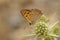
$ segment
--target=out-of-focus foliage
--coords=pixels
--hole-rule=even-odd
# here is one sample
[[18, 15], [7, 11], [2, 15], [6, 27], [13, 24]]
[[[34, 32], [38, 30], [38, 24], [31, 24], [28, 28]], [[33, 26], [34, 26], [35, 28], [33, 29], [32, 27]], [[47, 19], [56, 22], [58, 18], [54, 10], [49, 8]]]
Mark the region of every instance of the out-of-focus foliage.
[[57, 24], [51, 29], [53, 29], [52, 32], [57, 35], [60, 35], [60, 25], [58, 24]]
[[54, 37], [50, 36], [47, 36], [43, 39], [46, 40], [55, 40]]

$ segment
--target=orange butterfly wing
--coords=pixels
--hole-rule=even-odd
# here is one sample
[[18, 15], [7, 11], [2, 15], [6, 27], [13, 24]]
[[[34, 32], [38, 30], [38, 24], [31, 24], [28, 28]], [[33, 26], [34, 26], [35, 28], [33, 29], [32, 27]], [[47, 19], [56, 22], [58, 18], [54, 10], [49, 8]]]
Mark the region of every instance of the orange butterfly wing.
[[32, 11], [25, 9], [21, 11], [21, 12], [24, 17], [29, 23], [30, 25], [32, 23], [31, 16], [30, 12]]
[[24, 17], [29, 23], [30, 24], [31, 24], [37, 20], [38, 19], [39, 19], [42, 14], [42, 12], [40, 10], [36, 9], [30, 9], [32, 10], [27, 9], [23, 9], [21, 12]]

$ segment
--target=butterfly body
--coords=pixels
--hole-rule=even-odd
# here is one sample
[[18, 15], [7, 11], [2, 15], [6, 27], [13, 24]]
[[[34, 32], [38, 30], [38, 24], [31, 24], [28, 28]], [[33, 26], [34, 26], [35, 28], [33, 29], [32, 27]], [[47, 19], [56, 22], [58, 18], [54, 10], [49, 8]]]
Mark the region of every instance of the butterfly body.
[[40, 17], [42, 14], [40, 10], [36, 9], [30, 9], [32, 10], [28, 9], [25, 9], [21, 10], [21, 13], [30, 25], [40, 18]]

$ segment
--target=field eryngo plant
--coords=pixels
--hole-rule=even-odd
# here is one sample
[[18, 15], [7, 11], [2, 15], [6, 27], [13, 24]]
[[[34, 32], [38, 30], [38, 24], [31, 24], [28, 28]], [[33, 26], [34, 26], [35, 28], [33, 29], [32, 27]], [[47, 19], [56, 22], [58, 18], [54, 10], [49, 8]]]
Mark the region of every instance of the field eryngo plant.
[[[47, 25], [48, 19], [46, 18], [46, 16], [43, 15], [40, 18], [40, 20], [35, 24], [35, 31], [34, 31], [34, 34], [32, 36], [34, 36], [35, 35], [37, 37], [37, 40], [38, 40], [38, 38], [40, 38], [39, 40], [57, 40], [57, 37], [59, 37], [60, 34], [60, 26], [58, 25], [58, 22], [55, 23], [51, 27], [49, 25]], [[31, 35], [30, 36], [31, 36]]]
[[35, 32], [38, 37], [43, 37], [47, 36], [48, 32], [48, 28], [46, 24], [43, 22], [39, 22], [36, 26]]

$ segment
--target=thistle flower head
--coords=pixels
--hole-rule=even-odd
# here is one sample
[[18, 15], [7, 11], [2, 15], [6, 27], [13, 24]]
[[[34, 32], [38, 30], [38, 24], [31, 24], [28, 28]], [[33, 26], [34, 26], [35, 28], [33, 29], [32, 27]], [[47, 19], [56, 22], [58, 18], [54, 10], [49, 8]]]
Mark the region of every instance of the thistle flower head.
[[36, 30], [35, 31], [37, 32], [35, 32], [38, 37], [42, 37], [46, 36], [48, 32], [48, 28], [46, 24], [43, 22], [38, 22], [40, 23], [36, 24]]

